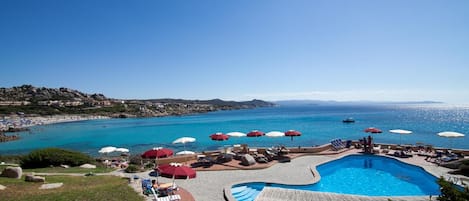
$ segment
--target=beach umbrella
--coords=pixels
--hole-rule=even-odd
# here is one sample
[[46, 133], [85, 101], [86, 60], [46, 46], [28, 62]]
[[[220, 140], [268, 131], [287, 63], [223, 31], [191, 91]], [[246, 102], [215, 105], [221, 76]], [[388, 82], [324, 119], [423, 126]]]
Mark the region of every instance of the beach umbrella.
[[394, 130], [389, 130], [390, 133], [399, 134], [400, 136], [400, 144], [402, 144], [402, 135], [412, 134], [412, 131], [400, 129], [392, 129]]
[[270, 137], [284, 137], [285, 135], [285, 133], [278, 131], [269, 131], [271, 132], [267, 132], [265, 135], [265, 136]]
[[[165, 148], [161, 147], [155, 147], [149, 150], [148, 150], [141, 155], [142, 158], [151, 158], [149, 159], [155, 158], [155, 166], [157, 169], [159, 165], [158, 162], [158, 158], [165, 158], [173, 155], [173, 151], [170, 149]], [[157, 182], [158, 180], [158, 174], [157, 176]]]
[[259, 137], [264, 135], [265, 134], [261, 131], [255, 130], [252, 131], [247, 134], [247, 137]]
[[230, 139], [229, 138], [229, 136], [225, 134], [218, 132], [220, 133], [216, 133], [209, 136], [212, 140], [218, 141], [222, 141]]
[[161, 147], [156, 147], [149, 150], [148, 150], [141, 155], [142, 158], [155, 158], [155, 159], [159, 158], [163, 158], [168, 157], [173, 155], [173, 150]]
[[450, 147], [448, 148], [452, 148], [452, 138], [455, 138], [464, 137], [465, 135], [461, 133], [449, 131], [444, 131], [446, 132], [441, 132], [437, 134], [438, 136], [443, 137], [450, 138]]
[[129, 149], [125, 148], [116, 148], [115, 150], [116, 152], [127, 153], [129, 152]]
[[196, 171], [193, 169], [187, 166], [183, 165], [179, 163], [171, 163], [169, 164], [161, 165], [158, 169], [158, 170], [162, 176], [168, 177], [172, 177], [174, 182], [174, 179], [184, 179], [195, 178], [196, 176]]
[[109, 146], [101, 148], [98, 152], [102, 154], [106, 154], [116, 151], [117, 148], [112, 146]]
[[285, 132], [285, 136], [290, 136], [291, 138], [292, 141], [293, 139], [293, 137], [301, 136], [301, 132], [294, 130], [287, 130], [289, 131]]
[[239, 132], [230, 132], [225, 134], [231, 137], [244, 137], [247, 135], [245, 133]]
[[196, 153], [192, 151], [181, 151], [179, 152], [178, 152], [174, 155], [193, 155]]
[[173, 141], [172, 143], [175, 144], [183, 144], [184, 146], [184, 151], [186, 151], [186, 143], [188, 143], [195, 142], [196, 140], [195, 138], [191, 137], [182, 137], [180, 138], [179, 138]]

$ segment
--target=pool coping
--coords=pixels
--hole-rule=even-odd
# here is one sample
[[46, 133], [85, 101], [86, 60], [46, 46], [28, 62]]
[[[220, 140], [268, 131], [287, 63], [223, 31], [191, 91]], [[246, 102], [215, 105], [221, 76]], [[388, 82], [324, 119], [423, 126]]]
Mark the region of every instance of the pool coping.
[[[356, 152], [358, 153], [346, 153], [338, 155], [337, 156], [323, 161], [316, 164], [312, 164], [308, 167], [312, 175], [313, 179], [311, 182], [298, 182], [296, 183], [280, 181], [266, 179], [261, 181], [257, 180], [247, 180], [229, 184], [224, 187], [223, 191], [225, 200], [228, 201], [236, 201], [231, 192], [231, 188], [235, 185], [243, 183], [253, 183], [257, 182], [264, 183], [271, 183], [289, 185], [310, 185], [319, 182], [321, 177], [316, 167], [329, 162], [341, 159], [347, 156], [354, 155], [365, 155], [367, 154]], [[420, 195], [416, 196], [369, 196], [363, 195], [343, 194], [328, 192], [321, 192], [317, 191], [317, 192], [321, 194], [332, 195], [340, 195], [343, 197], [357, 198], [364, 197], [372, 199], [383, 199], [388, 200], [388, 198], [391, 198], [399, 200], [409, 200], [409, 198], [416, 198], [414, 200], [428, 200], [429, 197], [437, 196], [439, 195], [428, 195], [424, 196]], [[399, 158], [393, 157], [387, 155], [383, 155], [377, 154], [376, 156], [386, 157], [389, 158], [394, 159], [400, 162], [420, 168], [430, 174], [438, 178], [441, 176], [431, 168], [427, 168], [423, 166], [410, 163]], [[306, 190], [287, 189], [293, 191], [304, 191]], [[267, 188], [271, 191], [275, 191], [277, 188]], [[263, 189], [256, 199], [262, 195]], [[314, 194], [318, 194], [314, 191], [310, 191]], [[443, 168], [439, 166], [438, 168]]]

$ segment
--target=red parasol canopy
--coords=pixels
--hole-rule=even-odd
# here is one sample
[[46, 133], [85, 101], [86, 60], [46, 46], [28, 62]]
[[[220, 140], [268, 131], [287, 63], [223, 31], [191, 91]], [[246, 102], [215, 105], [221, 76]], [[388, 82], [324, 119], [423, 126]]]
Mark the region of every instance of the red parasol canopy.
[[250, 132], [247, 134], [247, 137], [259, 137], [264, 135], [264, 132], [256, 130], [254, 130]]
[[364, 130], [364, 131], [368, 133], [368, 132], [373, 133], [382, 133], [382, 131], [380, 129], [372, 127], [370, 127]]
[[290, 130], [286, 132], [285, 131], [285, 136], [301, 136], [301, 132], [294, 130]]
[[165, 177], [173, 177], [177, 179], [195, 178], [196, 176], [196, 171], [191, 168], [190, 167], [178, 164], [166, 164], [165, 165], [161, 165], [158, 169], [161, 175]]
[[210, 137], [212, 140], [221, 141], [228, 140], [229, 138], [229, 136], [225, 134], [221, 133], [217, 133], [210, 135]]
[[140, 156], [143, 158], [163, 158], [168, 157], [173, 155], [173, 151], [171, 149], [163, 148], [155, 148], [150, 150], [149, 150], [145, 152]]

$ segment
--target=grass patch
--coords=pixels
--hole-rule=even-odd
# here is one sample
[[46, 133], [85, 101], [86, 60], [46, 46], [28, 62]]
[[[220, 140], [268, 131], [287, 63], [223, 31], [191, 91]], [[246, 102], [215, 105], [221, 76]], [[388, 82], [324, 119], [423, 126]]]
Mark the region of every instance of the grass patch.
[[4, 200], [14, 201], [18, 200], [27, 201], [42, 201], [46, 200], [63, 201], [69, 200], [82, 201], [100, 200], [115, 201], [119, 200], [138, 201], [142, 201], [145, 199], [127, 185], [128, 180], [120, 177], [112, 176], [92, 176], [88, 177], [78, 176], [46, 176], [47, 183], [58, 183], [60, 182], [64, 184], [62, 187], [56, 189], [40, 190], [39, 188], [42, 184], [28, 182], [24, 182], [24, 178], [20, 179], [16, 179], [0, 178], [0, 183], [8, 188], [4, 191], [0, 191], [0, 197]]
[[37, 168], [31, 169], [23, 169], [23, 172], [47, 173], [87, 173], [91, 172], [96, 173], [106, 173], [114, 171], [116, 169], [97, 166], [95, 169], [89, 169], [77, 167], [64, 168], [60, 167]]

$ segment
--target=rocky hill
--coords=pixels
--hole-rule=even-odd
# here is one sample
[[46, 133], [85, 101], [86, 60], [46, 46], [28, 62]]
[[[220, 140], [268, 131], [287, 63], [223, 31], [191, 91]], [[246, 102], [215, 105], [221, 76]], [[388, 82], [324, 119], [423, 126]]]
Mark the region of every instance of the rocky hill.
[[0, 115], [20, 114], [23, 115], [45, 115], [68, 114], [84, 114], [101, 115], [115, 117], [131, 117], [154, 116], [183, 115], [187, 114], [200, 113], [221, 110], [246, 109], [260, 107], [269, 107], [275, 105], [261, 100], [256, 100], [240, 102], [230, 101], [224, 101], [219, 99], [207, 100], [158, 99], [142, 100], [125, 100], [108, 98], [102, 94], [87, 94], [76, 90], [65, 88], [54, 88], [36, 87], [29, 85], [7, 88], [0, 88]]

